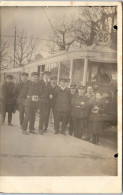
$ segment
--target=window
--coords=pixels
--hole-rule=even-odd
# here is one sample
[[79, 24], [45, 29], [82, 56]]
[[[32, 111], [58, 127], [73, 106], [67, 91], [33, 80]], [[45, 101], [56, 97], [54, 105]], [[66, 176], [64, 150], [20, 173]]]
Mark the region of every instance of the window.
[[55, 63], [51, 63], [50, 66], [51, 76], [58, 76], [58, 64], [60, 63], [56, 62]]
[[73, 59], [73, 64], [72, 79], [72, 83], [77, 84], [78, 85], [82, 83], [83, 79], [84, 65], [84, 59], [75, 59], [74, 61]]
[[69, 78], [70, 72], [70, 60], [64, 60], [66, 61], [61, 61], [60, 64], [60, 78]]

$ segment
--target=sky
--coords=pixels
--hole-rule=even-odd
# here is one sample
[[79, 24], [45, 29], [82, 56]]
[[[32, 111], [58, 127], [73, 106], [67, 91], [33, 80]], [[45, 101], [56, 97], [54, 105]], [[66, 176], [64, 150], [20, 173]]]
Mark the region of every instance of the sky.
[[[45, 8], [39, 7], [2, 7], [1, 12], [1, 34], [4, 35], [14, 35], [14, 31], [15, 27], [17, 32], [24, 30], [26, 33], [27, 31], [28, 36], [31, 36], [40, 38], [40, 43], [43, 47], [45, 45], [46, 41], [51, 33], [53, 32], [53, 30], [48, 19], [48, 17], [49, 18], [52, 24], [53, 25], [54, 25], [56, 18], [63, 16], [65, 14], [69, 14], [67, 15], [74, 14], [78, 14], [79, 8], [75, 7], [74, 8], [68, 7], [43, 7]], [[41, 40], [41, 39], [45, 39], [46, 40]]]

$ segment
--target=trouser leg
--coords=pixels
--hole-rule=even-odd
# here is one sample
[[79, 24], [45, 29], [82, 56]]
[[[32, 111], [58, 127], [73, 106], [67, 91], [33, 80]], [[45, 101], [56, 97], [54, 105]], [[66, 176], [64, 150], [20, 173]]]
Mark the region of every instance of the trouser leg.
[[55, 120], [56, 118], [55, 125], [55, 130], [58, 134], [59, 131], [59, 129], [60, 117], [61, 116], [60, 112], [56, 112], [55, 115]]
[[8, 123], [11, 124], [12, 118], [12, 111], [9, 111], [8, 114]]
[[62, 132], [65, 132], [68, 121], [68, 116], [70, 115], [66, 112], [63, 112], [62, 115]]
[[29, 130], [34, 130], [35, 118], [36, 113], [36, 109], [34, 108], [30, 108], [30, 112], [29, 123]]
[[20, 125], [22, 126], [23, 125], [24, 117], [25, 109], [24, 111], [24, 107], [21, 103], [19, 106], [19, 115]]
[[80, 118], [78, 120], [79, 129], [78, 132], [78, 138], [80, 138], [81, 140], [82, 136], [84, 130], [85, 124], [85, 120]]
[[26, 131], [27, 129], [30, 116], [30, 107], [25, 107], [25, 116], [23, 124], [23, 130]]
[[73, 117], [72, 119], [73, 121], [73, 125], [74, 137], [77, 137], [78, 139], [78, 118]]
[[4, 124], [6, 115], [6, 106], [3, 102], [3, 105], [1, 107], [1, 119], [2, 121], [1, 120], [2, 124]]
[[72, 135], [73, 133], [73, 121], [71, 115], [70, 117], [70, 124], [69, 131], [69, 135]]

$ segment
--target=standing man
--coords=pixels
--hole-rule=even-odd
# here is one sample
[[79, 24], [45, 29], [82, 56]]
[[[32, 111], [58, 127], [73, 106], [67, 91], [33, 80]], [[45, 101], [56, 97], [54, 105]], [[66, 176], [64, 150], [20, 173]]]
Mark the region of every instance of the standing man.
[[[27, 136], [30, 132], [31, 133], [37, 134], [36, 133], [34, 126], [35, 122], [35, 118], [36, 112], [38, 108], [38, 105], [40, 94], [38, 79], [39, 77], [37, 72], [33, 72], [31, 75], [31, 81], [26, 85], [24, 87], [21, 95], [20, 98], [24, 99], [24, 103], [23, 103], [25, 107], [25, 117], [23, 123], [23, 129], [22, 133], [26, 134]], [[28, 122], [29, 124], [29, 131], [27, 130], [28, 126]]]
[[6, 112], [8, 112], [8, 125], [13, 126], [11, 122], [12, 120], [12, 113], [15, 112], [15, 107], [14, 109], [15, 103], [15, 87], [13, 81], [13, 76], [11, 75], [7, 75], [6, 81], [2, 86], [1, 90], [2, 94], [1, 100], [2, 106], [1, 104], [2, 110], [2, 124], [4, 124], [5, 120]]
[[86, 119], [88, 115], [88, 111], [89, 107], [88, 99], [84, 96], [85, 88], [84, 86], [79, 86], [78, 89], [78, 93], [74, 96], [73, 96], [71, 104], [72, 104], [71, 114], [73, 123], [74, 137], [76, 137], [80, 139], [82, 138], [82, 136], [85, 126], [85, 119]]
[[[70, 110], [69, 120], [70, 124], [69, 129], [69, 135], [72, 135], [73, 133], [73, 123], [71, 115], [71, 111]], [[76, 87], [78, 86], [74, 85], [71, 85], [70, 87], [71, 97], [71, 101], [73, 97], [76, 93]]]
[[66, 126], [68, 122], [68, 120], [70, 109], [71, 96], [70, 91], [65, 85], [66, 83], [64, 78], [60, 79], [60, 87], [56, 90], [54, 95], [55, 105], [56, 121], [56, 125], [55, 134], [58, 134], [59, 132], [59, 124], [62, 118], [62, 129], [61, 133], [65, 135]]
[[53, 117], [54, 121], [54, 130], [56, 127], [56, 123], [55, 110], [55, 101], [54, 97], [55, 91], [59, 88], [57, 84], [57, 77], [55, 76], [53, 76], [50, 78], [51, 82], [51, 87], [53, 88], [51, 88], [53, 96], [52, 100], [51, 98], [50, 101], [50, 112], [52, 110]]
[[19, 112], [19, 116], [20, 124], [21, 128], [23, 128], [23, 124], [25, 112], [25, 109], [23, 103], [24, 103], [24, 99], [22, 97], [23, 90], [24, 86], [28, 84], [30, 82], [26, 79], [28, 79], [28, 73], [24, 73], [26, 72], [22, 73], [21, 80], [21, 81], [18, 86], [18, 102]]
[[43, 76], [43, 80], [40, 84], [40, 91], [41, 95], [39, 103], [40, 116], [39, 123], [39, 133], [42, 134], [43, 134], [44, 131], [46, 133], [47, 131], [49, 118], [50, 110], [50, 100], [53, 99], [53, 93], [51, 85], [49, 81], [50, 76], [50, 72], [49, 71], [45, 71]]

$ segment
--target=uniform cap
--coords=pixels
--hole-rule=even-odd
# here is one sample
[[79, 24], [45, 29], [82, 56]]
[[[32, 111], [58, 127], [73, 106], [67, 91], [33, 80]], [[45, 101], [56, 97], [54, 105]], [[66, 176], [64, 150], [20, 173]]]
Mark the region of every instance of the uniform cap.
[[50, 75], [50, 72], [48, 71], [46, 71], [42, 74], [45, 75]]
[[23, 71], [22, 76], [27, 76], [28, 78], [28, 73], [24, 72]]
[[57, 76], [53, 76], [49, 79], [53, 80], [57, 80]]
[[77, 86], [76, 85], [72, 85], [71, 84], [70, 89], [76, 89]]
[[12, 79], [13, 79], [13, 76], [11, 75], [7, 75], [7, 78]]
[[33, 72], [32, 71], [31, 76], [39, 76], [38, 72]]
[[85, 86], [80, 85], [79, 87], [78, 85], [78, 89], [83, 89], [84, 91], [85, 87]]

